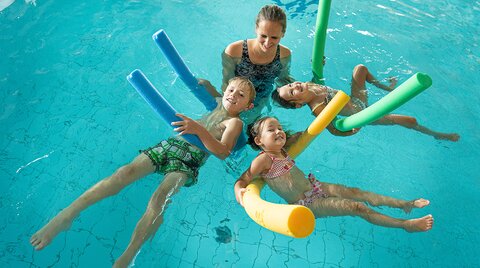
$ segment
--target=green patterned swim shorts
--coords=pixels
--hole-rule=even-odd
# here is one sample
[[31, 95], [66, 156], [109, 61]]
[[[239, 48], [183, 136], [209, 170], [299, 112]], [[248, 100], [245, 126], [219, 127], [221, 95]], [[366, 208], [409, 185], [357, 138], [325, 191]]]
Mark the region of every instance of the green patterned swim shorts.
[[156, 168], [156, 172], [162, 174], [173, 172], [181, 172], [186, 173], [189, 179], [185, 185], [187, 187], [194, 185], [197, 181], [198, 171], [200, 167], [204, 164], [208, 156], [206, 152], [196, 148], [186, 141], [170, 137], [166, 140], [162, 141], [157, 145], [141, 152], [145, 154], [149, 157]]

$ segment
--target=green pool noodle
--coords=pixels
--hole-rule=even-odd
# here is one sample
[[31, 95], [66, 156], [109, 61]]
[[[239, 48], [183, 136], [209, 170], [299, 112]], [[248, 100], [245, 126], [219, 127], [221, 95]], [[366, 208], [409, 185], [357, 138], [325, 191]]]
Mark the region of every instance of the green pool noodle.
[[317, 18], [316, 23], [316, 27], [313, 46], [312, 61], [313, 82], [319, 84], [324, 84], [323, 77], [323, 60], [325, 47], [326, 35], [329, 17], [330, 8], [331, 4], [331, 0], [319, 0]]
[[432, 85], [432, 79], [427, 74], [421, 73], [417, 73], [411, 77], [384, 97], [365, 109], [348, 117], [335, 121], [335, 128], [341, 131], [346, 131], [366, 125], [379, 119], [385, 115], [390, 113]]

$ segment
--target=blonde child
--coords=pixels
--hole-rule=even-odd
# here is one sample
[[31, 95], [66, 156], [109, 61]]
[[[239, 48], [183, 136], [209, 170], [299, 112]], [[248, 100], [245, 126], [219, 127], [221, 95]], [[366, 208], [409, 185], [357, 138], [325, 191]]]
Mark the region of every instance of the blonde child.
[[393, 218], [379, 213], [371, 209], [366, 203], [372, 206], [386, 206], [403, 209], [407, 214], [413, 208], [421, 208], [428, 205], [429, 201], [422, 198], [409, 201], [401, 200], [336, 184], [320, 182], [310, 173], [307, 178], [285, 151], [285, 145], [287, 141], [286, 135], [277, 119], [270, 117], [264, 117], [255, 122], [251, 128], [249, 135], [249, 141], [253, 147], [259, 148], [263, 151], [253, 160], [248, 170], [244, 172], [235, 184], [235, 193], [237, 201], [243, 206], [243, 194], [246, 190], [245, 188], [254, 177], [259, 177], [265, 181], [272, 190], [290, 204], [298, 204], [303, 205], [311, 209], [316, 218], [332, 216], [359, 216], [373, 224], [394, 228], [401, 228], [409, 232], [421, 232], [431, 230], [433, 223], [433, 215], [427, 215], [421, 218], [407, 220]]
[[[127, 267], [144, 242], [154, 234], [163, 221], [164, 212], [170, 198], [183, 186], [188, 187], [196, 183], [199, 169], [206, 161], [208, 154], [180, 137], [171, 137], [155, 146], [145, 150], [130, 163], [121, 167], [110, 176], [105, 178], [93, 186], [57, 215], [31, 237], [30, 241], [37, 251], [47, 246], [61, 231], [68, 229], [73, 221], [83, 210], [106, 197], [114, 195], [131, 183], [154, 172], [165, 174], [164, 179], [152, 195], [144, 214], [138, 222], [128, 246], [122, 255], [115, 262], [114, 267]], [[172, 123], [179, 135], [188, 134], [197, 135], [207, 149], [214, 155], [222, 160], [229, 156], [243, 128], [243, 123], [239, 117], [240, 113], [253, 107], [252, 103], [256, 95], [253, 85], [248, 79], [236, 77], [231, 79], [216, 109], [202, 117], [198, 122], [184, 115], [177, 115], [184, 120]]]

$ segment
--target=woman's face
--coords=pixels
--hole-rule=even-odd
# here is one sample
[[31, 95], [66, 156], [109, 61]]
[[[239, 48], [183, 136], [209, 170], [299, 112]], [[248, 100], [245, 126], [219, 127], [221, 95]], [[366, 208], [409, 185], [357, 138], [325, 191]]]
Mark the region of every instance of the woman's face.
[[272, 50], [275, 50], [277, 46], [280, 42], [281, 38], [283, 38], [284, 34], [282, 31], [283, 29], [282, 25], [278, 22], [274, 22], [265, 20], [261, 20], [258, 24], [256, 28], [257, 40], [259, 42], [261, 50], [264, 52], [268, 52]]
[[294, 103], [297, 107], [301, 107], [303, 105], [307, 102], [308, 91], [308, 87], [307, 83], [298, 82], [294, 82], [286, 85], [277, 89], [280, 97], [285, 100], [289, 102]]

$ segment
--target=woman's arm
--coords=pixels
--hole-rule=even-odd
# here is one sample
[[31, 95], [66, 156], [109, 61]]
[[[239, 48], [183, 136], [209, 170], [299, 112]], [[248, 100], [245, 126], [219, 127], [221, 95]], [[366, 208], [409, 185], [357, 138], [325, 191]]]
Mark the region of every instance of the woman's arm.
[[210, 81], [205, 79], [199, 78], [197, 80], [199, 85], [203, 85], [206, 89], [209, 94], [213, 97], [215, 98], [218, 97], [222, 97], [222, 96], [211, 83]]
[[284, 146], [284, 147], [287, 152], [291, 145], [293, 145], [298, 140], [303, 132], [301, 131], [299, 132], [297, 132], [288, 136], [287, 140]]
[[221, 55], [222, 63], [222, 92], [224, 92], [228, 84], [228, 81], [235, 76], [235, 70], [236, 66], [240, 63], [242, 55], [242, 49], [243, 39], [230, 44], [226, 47], [225, 51], [223, 51]]
[[282, 68], [278, 77], [276, 78], [275, 83], [278, 87], [284, 86], [284, 85], [295, 82], [296, 80], [292, 77], [290, 73], [291, 59], [291, 53], [289, 49], [285, 47], [281, 46], [281, 54], [285, 54], [281, 55], [281, 59], [280, 60], [282, 67]]

